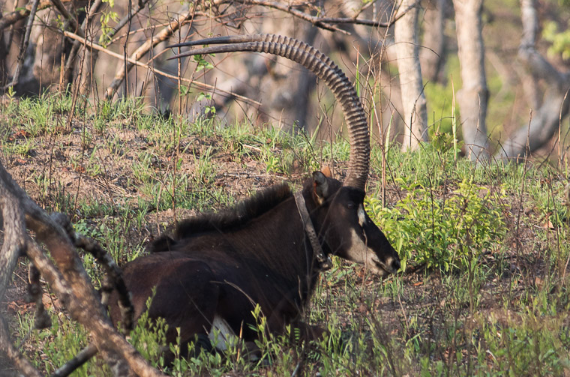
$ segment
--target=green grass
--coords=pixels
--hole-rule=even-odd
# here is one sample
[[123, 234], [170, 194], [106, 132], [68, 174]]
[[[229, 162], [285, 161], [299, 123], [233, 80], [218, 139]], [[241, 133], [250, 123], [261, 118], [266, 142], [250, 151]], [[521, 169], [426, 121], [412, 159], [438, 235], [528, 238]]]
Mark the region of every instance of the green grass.
[[[476, 167], [462, 158], [456, 160], [448, 139], [439, 144], [426, 144], [414, 153], [401, 153], [394, 143], [387, 153], [386, 207], [382, 205], [380, 177], [382, 170], [380, 146], [373, 144], [367, 202], [368, 213], [384, 230], [406, 263], [407, 272], [383, 280], [366, 274], [362, 267], [334, 258], [333, 268], [322, 275], [306, 315], [307, 322], [328, 327], [329, 337], [301, 348], [290, 342], [291, 336], [261, 336], [259, 345], [266, 358], [261, 362], [248, 362], [236, 347], [224, 355], [200, 354], [188, 360], [179, 358], [171, 368], [166, 368], [157, 349], [163, 344], [164, 324], [149, 325], [144, 317], [130, 340], [156, 366], [173, 375], [335, 375], [493, 376], [558, 375], [570, 373], [570, 312], [566, 270], [569, 254], [568, 168], [530, 162], [518, 165], [497, 163]], [[71, 131], [61, 131], [71, 109], [69, 99], [46, 95], [38, 101], [28, 99], [8, 103], [0, 113], [0, 143], [4, 163], [30, 195], [48, 209], [70, 213], [77, 230], [98, 240], [121, 264], [144, 254], [144, 245], [174, 220], [189, 213], [226, 208], [255, 190], [285, 180], [298, 189], [304, 178], [322, 165], [334, 165], [336, 173], [345, 171], [349, 153], [348, 142], [340, 137], [332, 144], [312, 136], [245, 124], [222, 125], [207, 119], [193, 123], [150, 115], [138, 100], [96, 105], [94, 114], [84, 114], [81, 103], [75, 111]], [[64, 311], [52, 309], [53, 329], [32, 330], [33, 316], [27, 311], [10, 319], [16, 341], [42, 372], [51, 373], [90, 341], [82, 328], [69, 320]], [[91, 360], [77, 375], [107, 375], [101, 359]], [[98, 288], [102, 272], [91, 257], [84, 255], [84, 266]], [[23, 128], [30, 135], [14, 139], [13, 133]], [[263, 335], [264, 319], [260, 317], [257, 326]]]

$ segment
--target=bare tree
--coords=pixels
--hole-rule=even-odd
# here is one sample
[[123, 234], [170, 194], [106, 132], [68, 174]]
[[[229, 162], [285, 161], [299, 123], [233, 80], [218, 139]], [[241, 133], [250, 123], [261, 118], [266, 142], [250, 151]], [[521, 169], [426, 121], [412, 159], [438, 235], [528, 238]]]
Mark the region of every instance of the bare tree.
[[458, 53], [461, 69], [461, 75], [463, 86], [457, 93], [461, 114], [461, 120], [464, 140], [468, 155], [472, 161], [488, 160], [488, 140], [486, 124], [487, 107], [489, 95], [485, 74], [484, 49], [482, 34], [482, 22], [481, 15], [483, 7], [483, 0], [453, 0], [456, 18], [456, 27], [458, 46]]
[[[403, 149], [415, 150], [419, 147], [420, 141], [428, 141], [427, 124], [427, 115], [426, 100], [423, 89], [421, 69], [419, 58], [418, 25], [418, 20], [419, 8], [416, 6], [397, 22], [395, 28], [395, 37], [400, 83], [404, 113], [404, 121], [406, 125], [405, 135], [403, 145]], [[401, 9], [405, 9], [417, 2], [413, 0], [403, 0], [400, 6]]]
[[527, 98], [531, 99], [529, 106], [539, 106], [532, 111], [532, 117], [529, 123], [523, 126], [513, 134], [504, 142], [502, 150], [498, 153], [498, 157], [505, 159], [511, 159], [526, 156], [540, 148], [551, 139], [560, 126], [560, 122], [569, 114], [569, 102], [567, 98], [567, 93], [570, 88], [570, 74], [558, 70], [537, 51], [535, 45], [539, 28], [536, 0], [521, 0], [521, 13], [523, 32], [518, 54], [519, 60], [524, 66], [531, 78], [544, 80], [546, 87], [541, 105], [535, 92], [536, 88], [534, 84]]

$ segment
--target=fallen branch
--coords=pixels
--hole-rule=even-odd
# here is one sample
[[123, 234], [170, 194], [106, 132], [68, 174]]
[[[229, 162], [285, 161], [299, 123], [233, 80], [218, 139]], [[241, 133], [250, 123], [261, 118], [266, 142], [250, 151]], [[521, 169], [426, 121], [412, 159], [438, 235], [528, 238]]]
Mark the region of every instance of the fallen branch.
[[[0, 204], [3, 223], [4, 235], [4, 241], [0, 253], [0, 303], [4, 302], [5, 292], [10, 281], [18, 259], [26, 250], [26, 237], [24, 217], [20, 210], [16, 196], [2, 184], [0, 182]], [[22, 355], [20, 351], [14, 347], [10, 339], [10, 334], [7, 323], [0, 313], [0, 352], [3, 352], [20, 371], [27, 376], [42, 376], [26, 358]]]
[[[68, 311], [72, 319], [83, 325], [90, 333], [93, 343], [104, 359], [116, 373], [128, 373], [129, 369], [140, 376], [163, 376], [160, 372], [152, 368], [123, 336], [117, 332], [108, 318], [86, 273], [66, 231], [59, 223], [60, 217], [53, 218], [47, 215], [13, 180], [0, 163], [0, 202], [3, 206], [3, 211], [5, 238], [0, 261], [8, 261], [8, 268], [0, 269], [0, 291], [11, 276], [16, 257], [24, 250], [29, 258], [45, 279]], [[20, 370], [23, 374], [37, 376], [40, 375], [31, 365], [12, 345], [6, 331], [5, 323], [2, 318], [0, 325], [0, 347]], [[28, 229], [35, 233], [37, 241], [42, 243], [51, 253], [51, 260], [32, 239], [24, 236], [23, 218]]]

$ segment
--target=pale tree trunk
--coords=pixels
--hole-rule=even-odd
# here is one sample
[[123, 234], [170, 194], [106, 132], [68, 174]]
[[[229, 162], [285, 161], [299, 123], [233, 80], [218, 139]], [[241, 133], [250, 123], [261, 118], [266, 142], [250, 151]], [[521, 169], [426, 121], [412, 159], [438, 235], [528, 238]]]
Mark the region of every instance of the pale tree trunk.
[[[523, 34], [519, 51], [519, 59], [524, 65], [530, 75], [545, 81], [546, 87], [540, 108], [532, 109], [532, 117], [528, 123], [515, 132], [504, 144], [498, 156], [504, 159], [512, 159], [525, 156], [541, 147], [551, 139], [560, 126], [561, 121], [567, 116], [569, 109], [569, 101], [565, 98], [570, 86], [570, 75], [559, 71], [546, 60], [535, 48], [535, 43], [538, 31], [538, 18], [535, 0], [521, 0], [521, 15], [523, 27]], [[527, 97], [534, 97], [534, 94]]]
[[91, 90], [91, 85], [93, 81], [93, 74], [98, 56], [98, 52], [96, 50], [92, 50], [84, 49], [80, 61], [81, 66], [80, 85], [79, 89], [81, 95], [89, 95], [89, 91]]
[[461, 76], [463, 84], [462, 89], [458, 91], [457, 96], [461, 114], [461, 120], [464, 140], [467, 153], [472, 161], [480, 162], [488, 159], [488, 141], [486, 123], [487, 106], [489, 95], [486, 80], [484, 60], [484, 47], [482, 35], [482, 25], [481, 14], [483, 6], [483, 0], [453, 0], [456, 17], [456, 29], [458, 45], [458, 54], [461, 71]]
[[[427, 118], [426, 101], [423, 89], [421, 70], [419, 59], [418, 26], [418, 20], [419, 8], [417, 7], [411, 10], [403, 17], [396, 22], [395, 29], [395, 37], [398, 66], [404, 113], [405, 130], [403, 146], [403, 150], [416, 150], [419, 146], [420, 142], [427, 141]], [[413, 0], [403, 0], [399, 9], [406, 9], [416, 2]]]
[[420, 51], [420, 58], [422, 74], [425, 79], [431, 82], [439, 82], [444, 83], [446, 78], [442, 71], [446, 61], [446, 49], [447, 43], [444, 31], [446, 19], [446, 9], [448, 4], [448, 0], [430, 0], [426, 6], [425, 15], [423, 19], [424, 25], [423, 29], [424, 33], [422, 43], [422, 48]]
[[[0, 29], [0, 87], [3, 87], [5, 84], [7, 76], [6, 67], [6, 59], [8, 55], [9, 51], [9, 42], [4, 34], [12, 34], [6, 29], [7, 33], [4, 32], [4, 29]], [[3, 17], [2, 14], [7, 11], [7, 5], [6, 1], [0, 0], [0, 23]]]
[[[362, 53], [370, 55], [370, 59], [366, 64], [360, 64], [361, 78], [371, 74], [375, 81], [379, 83], [382, 93], [379, 113], [382, 124], [390, 124], [392, 130], [402, 130], [403, 113], [401, 86], [397, 79], [390, 71], [390, 65], [382, 62], [397, 61], [396, 49], [393, 32], [394, 26], [387, 30], [383, 28], [371, 29], [362, 25], [355, 25], [347, 24], [342, 27], [351, 33], [351, 37], [347, 38], [337, 33], [323, 33], [323, 37], [327, 40], [332, 49], [343, 52], [346, 57], [339, 57], [340, 61], [357, 61]], [[342, 2], [340, 17], [357, 18], [364, 18], [387, 22], [392, 18], [394, 12], [405, 12], [408, 8], [390, 0], [376, 0], [374, 5], [363, 11], [362, 9], [365, 4], [362, 0], [351, 0]], [[392, 136], [399, 135], [398, 131], [391, 131]]]

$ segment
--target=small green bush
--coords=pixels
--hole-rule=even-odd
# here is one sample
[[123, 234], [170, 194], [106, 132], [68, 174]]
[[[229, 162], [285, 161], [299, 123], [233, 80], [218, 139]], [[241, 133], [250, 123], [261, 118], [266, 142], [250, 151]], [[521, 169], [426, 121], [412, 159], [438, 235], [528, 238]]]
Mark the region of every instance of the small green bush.
[[416, 264], [425, 264], [428, 269], [440, 268], [445, 271], [465, 268], [484, 251], [493, 247], [494, 241], [503, 237], [506, 231], [503, 213], [505, 208], [503, 204], [504, 192], [496, 192], [474, 184], [472, 179], [464, 179], [459, 186], [447, 200], [436, 199], [435, 193], [415, 183], [405, 187], [409, 194], [392, 209], [383, 208], [380, 199], [369, 198], [366, 203], [370, 214], [375, 220], [391, 237], [396, 248], [402, 259], [403, 267], [410, 261]]

